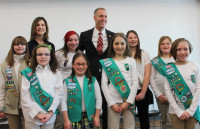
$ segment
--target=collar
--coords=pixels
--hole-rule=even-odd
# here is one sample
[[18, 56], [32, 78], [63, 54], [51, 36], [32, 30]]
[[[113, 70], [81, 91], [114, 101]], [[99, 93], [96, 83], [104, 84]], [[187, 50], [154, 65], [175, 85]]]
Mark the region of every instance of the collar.
[[[98, 34], [99, 32], [96, 28], [96, 26], [93, 31], [93, 36], [100, 36]], [[101, 32], [103, 36], [107, 36], [106, 35], [105, 27], [102, 32]]]
[[44, 68], [40, 65], [39, 64], [36, 68], [36, 72], [38, 70], [51, 70], [49, 64], [44, 67]]
[[13, 59], [15, 62], [19, 62], [23, 61], [25, 54], [21, 55], [19, 55], [13, 54]]

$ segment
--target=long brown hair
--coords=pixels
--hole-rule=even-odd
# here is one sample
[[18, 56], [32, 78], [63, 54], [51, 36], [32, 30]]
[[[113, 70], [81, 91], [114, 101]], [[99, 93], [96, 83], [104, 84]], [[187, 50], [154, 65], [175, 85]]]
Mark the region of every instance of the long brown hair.
[[179, 38], [175, 40], [172, 45], [171, 52], [172, 55], [175, 60], [177, 60], [177, 50], [179, 43], [184, 42], [186, 42], [188, 45], [190, 54], [192, 52], [193, 48], [191, 44], [187, 39], [183, 38]]
[[49, 37], [48, 38], [49, 29], [48, 24], [45, 18], [43, 17], [36, 17], [33, 22], [32, 25], [31, 30], [31, 34], [30, 41], [34, 40], [36, 37], [36, 28], [39, 21], [42, 20], [44, 21], [46, 27], [46, 31], [43, 38], [44, 41], [48, 41]]
[[136, 47], [136, 54], [135, 52], [134, 58], [136, 61], [141, 63], [141, 57], [142, 49], [140, 49], [140, 42], [139, 37], [136, 31], [134, 30], [129, 30], [126, 35], [127, 39], [130, 33], [132, 33], [136, 35], [138, 39], [138, 43]]
[[[89, 61], [86, 55], [82, 52], [78, 51], [74, 56], [72, 60], [72, 64], [74, 64], [75, 60], [79, 57], [83, 57], [85, 59], [88, 66], [87, 71], [86, 69], [85, 75], [88, 79], [89, 77], [89, 83], [87, 84], [92, 83], [92, 75], [89, 69], [89, 64], [90, 66]], [[72, 72], [70, 78], [71, 76], [73, 81], [73, 77], [75, 76], [75, 71], [73, 67], [72, 68]]]
[[171, 38], [168, 36], [162, 36], [159, 41], [158, 46], [158, 56], [160, 56], [161, 58], [162, 54], [162, 53], [160, 49], [161, 43], [166, 39], [168, 39], [172, 45], [172, 41]]
[[36, 53], [38, 48], [42, 47], [47, 48], [50, 50], [50, 60], [49, 64], [50, 68], [53, 73], [56, 73], [58, 66], [57, 60], [54, 52], [51, 47], [51, 50], [47, 47], [51, 45], [41, 44], [39, 45], [38, 46], [34, 48], [33, 52], [33, 56], [31, 61], [30, 68], [31, 68], [33, 73], [36, 71], [36, 67], [38, 66], [37, 58], [36, 60], [37, 53]]
[[115, 56], [115, 52], [113, 48], [114, 41], [116, 37], [121, 37], [125, 40], [126, 46], [126, 48], [124, 52], [124, 57], [131, 57], [131, 53], [128, 43], [126, 36], [122, 33], [115, 33], [112, 38], [111, 41], [111, 42], [108, 48], [108, 57], [113, 58]]
[[11, 44], [10, 50], [9, 51], [5, 60], [8, 64], [8, 65], [12, 67], [14, 65], [14, 61], [13, 56], [15, 54], [14, 47], [15, 44], [24, 44], [26, 47], [26, 49], [24, 53], [25, 54], [24, 59], [26, 64], [28, 65], [29, 63], [29, 58], [30, 56], [29, 55], [28, 44], [26, 39], [22, 36], [18, 36], [14, 38]]

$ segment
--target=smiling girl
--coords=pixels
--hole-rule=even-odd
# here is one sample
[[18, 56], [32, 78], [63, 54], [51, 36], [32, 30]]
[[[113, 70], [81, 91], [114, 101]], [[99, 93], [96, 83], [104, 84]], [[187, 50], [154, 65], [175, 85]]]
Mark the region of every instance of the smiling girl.
[[22, 71], [23, 76], [22, 77], [21, 99], [21, 102], [24, 115], [25, 119], [25, 125], [26, 129], [53, 129], [56, 116], [57, 110], [56, 110], [61, 101], [63, 97], [63, 81], [61, 73], [57, 69], [57, 61], [54, 53], [50, 45], [42, 44], [36, 47], [33, 52], [33, 55], [30, 67]]
[[168, 100], [165, 95], [164, 85], [165, 79], [162, 69], [162, 67], [163, 67], [168, 63], [174, 62], [174, 60], [170, 53], [172, 42], [171, 38], [168, 36], [162, 36], [159, 41], [158, 48], [158, 56], [154, 58], [151, 60], [152, 64], [151, 69], [151, 76], [150, 81], [151, 87], [154, 92], [160, 113], [161, 113], [162, 121], [162, 129], [172, 129], [172, 124], [170, 118], [168, 114], [169, 105]]
[[139, 87], [138, 83], [138, 79], [135, 60], [131, 58], [131, 54], [126, 37], [123, 33], [116, 33], [113, 37], [111, 41], [111, 43], [108, 49], [108, 58], [101, 60], [100, 61], [101, 64], [103, 68], [102, 75], [102, 90], [105, 96], [108, 106], [108, 129], [119, 129], [120, 117], [122, 113], [123, 116], [123, 121], [124, 129], [133, 129], [135, 125], [134, 118], [134, 110], [135, 112], [134, 102], [138, 87]]
[[[12, 42], [11, 47], [6, 58], [5, 62], [1, 64], [0, 71], [0, 118], [4, 118], [7, 116], [10, 129], [24, 129], [24, 120], [20, 103], [21, 80], [21, 76], [20, 71], [26, 68], [29, 62], [29, 55], [27, 42], [25, 38], [21, 36], [18, 36], [14, 38]], [[22, 123], [23, 125], [20, 124]]]
[[170, 105], [169, 108], [169, 112], [170, 116], [173, 126], [174, 129], [195, 129], [195, 125], [196, 125], [198, 120], [200, 122], [199, 102], [200, 98], [200, 68], [198, 64], [188, 60], [188, 58], [192, 51], [192, 46], [189, 41], [183, 38], [179, 38], [173, 42], [171, 52], [172, 55], [176, 61], [174, 65], [174, 63], [169, 64], [162, 68], [165, 75], [166, 75], [165, 88], [165, 93]]

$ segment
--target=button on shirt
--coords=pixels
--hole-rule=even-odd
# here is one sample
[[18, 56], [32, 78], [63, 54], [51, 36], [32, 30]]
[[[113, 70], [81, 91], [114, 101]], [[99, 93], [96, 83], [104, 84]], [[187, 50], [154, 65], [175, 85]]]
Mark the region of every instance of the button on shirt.
[[[51, 105], [48, 110], [48, 111], [53, 110], [51, 111], [55, 112], [63, 97], [63, 79], [61, 74], [59, 70], [55, 73], [52, 72], [48, 64], [45, 68], [42, 67], [38, 65], [36, 68], [36, 74], [40, 83], [42, 89], [52, 96], [53, 98], [52, 104]], [[41, 125], [46, 124], [39, 121], [41, 120], [34, 118], [38, 113], [47, 113], [46, 111], [42, 109], [32, 97], [30, 93], [30, 83], [26, 78], [25, 76], [22, 76], [22, 80], [21, 97], [21, 107], [22, 105], [23, 112], [25, 119], [26, 120], [30, 122], [39, 125]], [[56, 117], [56, 114], [54, 114], [49, 121], [46, 122], [47, 125], [48, 124], [54, 122]]]
[[[103, 40], [103, 52], [107, 49], [108, 45], [107, 35], [105, 29], [104, 27], [104, 29], [101, 33], [103, 34], [101, 36]], [[95, 27], [93, 31], [92, 41], [95, 47], [96, 49], [97, 47], [97, 43], [99, 36], [99, 32]]]

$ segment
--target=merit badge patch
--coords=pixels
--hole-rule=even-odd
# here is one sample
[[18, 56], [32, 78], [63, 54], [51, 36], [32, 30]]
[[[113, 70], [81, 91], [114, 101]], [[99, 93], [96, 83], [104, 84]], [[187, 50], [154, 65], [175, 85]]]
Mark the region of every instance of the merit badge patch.
[[191, 75], [191, 79], [194, 84], [196, 81], [196, 79], [194, 75]]

